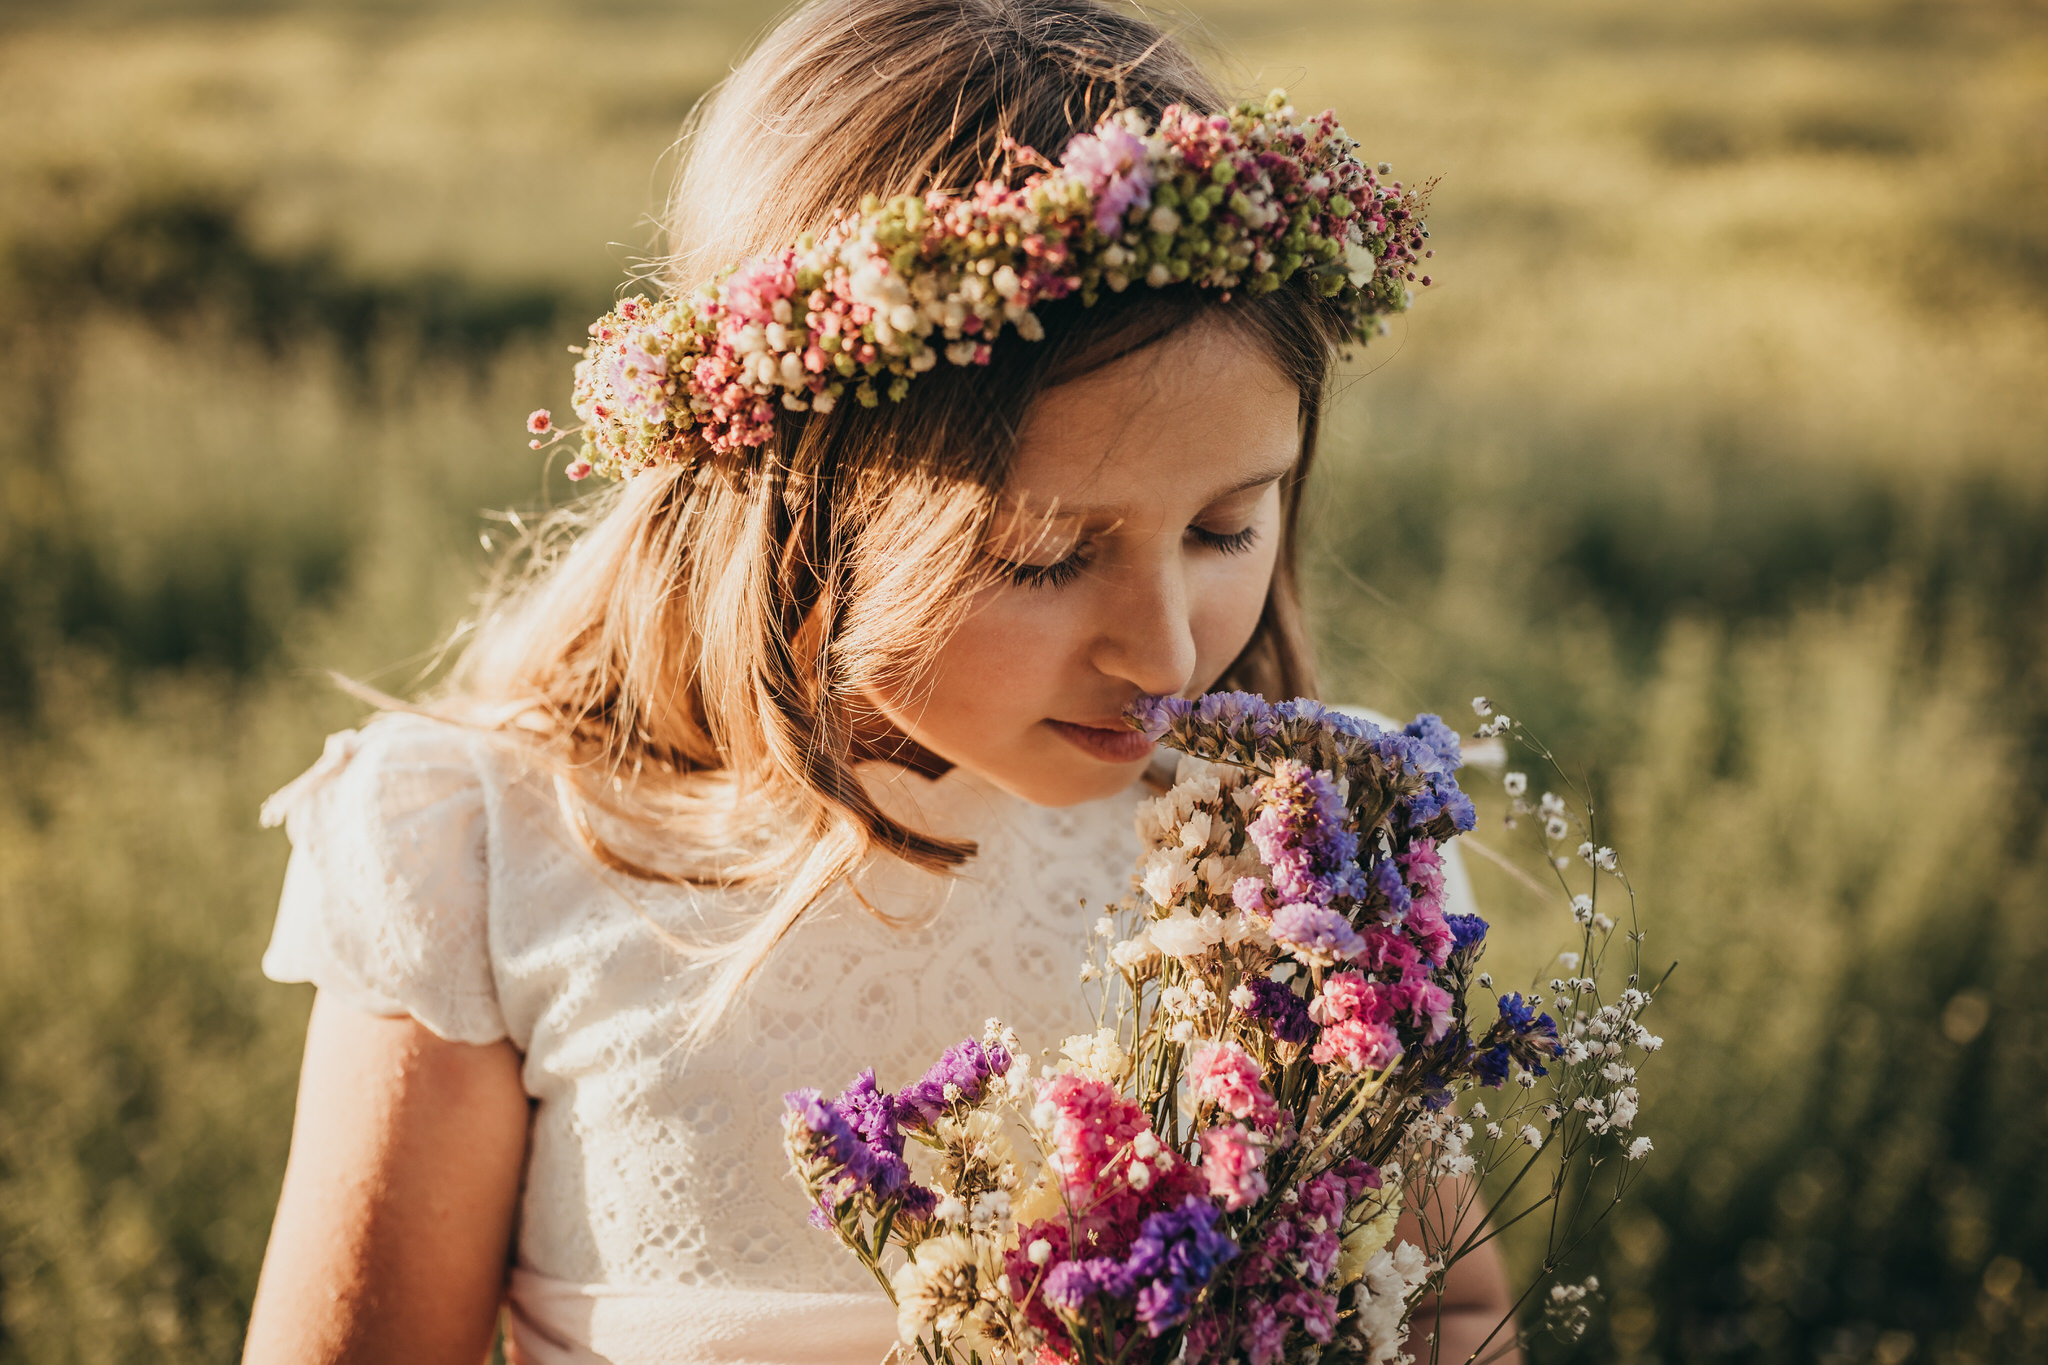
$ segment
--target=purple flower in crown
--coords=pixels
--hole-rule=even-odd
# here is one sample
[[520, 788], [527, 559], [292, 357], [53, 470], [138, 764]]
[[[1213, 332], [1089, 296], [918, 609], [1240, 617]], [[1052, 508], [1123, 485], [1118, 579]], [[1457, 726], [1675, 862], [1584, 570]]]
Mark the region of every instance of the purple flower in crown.
[[959, 1104], [979, 1104], [990, 1079], [1008, 1072], [1012, 1059], [1006, 1050], [968, 1038], [948, 1049], [921, 1079], [891, 1097], [895, 1113], [901, 1121], [928, 1127]]
[[1094, 133], [1077, 135], [1068, 143], [1059, 168], [1077, 179], [1094, 198], [1093, 224], [1105, 237], [1118, 234], [1125, 214], [1132, 208], [1149, 206], [1155, 178], [1144, 139], [1115, 122], [1105, 121]]
[[1292, 901], [1326, 906], [1340, 896], [1357, 898], [1364, 894], [1365, 883], [1356, 862], [1359, 845], [1357, 833], [1344, 828], [1345, 808], [1334, 781], [1295, 760], [1283, 758], [1275, 761], [1272, 776], [1263, 782], [1263, 805], [1260, 815], [1247, 828], [1247, 834], [1272, 873], [1272, 883], [1281, 896]]

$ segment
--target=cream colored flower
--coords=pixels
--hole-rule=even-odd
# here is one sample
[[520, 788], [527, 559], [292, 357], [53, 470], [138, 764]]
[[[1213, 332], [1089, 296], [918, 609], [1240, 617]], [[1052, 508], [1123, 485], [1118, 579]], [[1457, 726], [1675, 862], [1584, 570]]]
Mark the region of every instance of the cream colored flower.
[[1103, 1028], [1092, 1033], [1071, 1035], [1063, 1041], [1061, 1052], [1083, 1075], [1114, 1085], [1121, 1081], [1130, 1061], [1128, 1054], [1121, 1048], [1115, 1030]]
[[978, 1109], [962, 1115], [946, 1115], [934, 1125], [933, 1134], [943, 1148], [936, 1173], [941, 1189], [972, 1195], [988, 1189], [1015, 1187], [1018, 1177], [1014, 1149], [998, 1116]]
[[1199, 957], [1225, 938], [1226, 927], [1222, 917], [1213, 914], [1199, 915], [1176, 913], [1164, 919], [1155, 921], [1150, 926], [1151, 940], [1158, 950], [1169, 956], [1186, 959]]
[[1401, 1193], [1397, 1188], [1376, 1193], [1380, 1201], [1378, 1211], [1343, 1238], [1338, 1261], [1338, 1281], [1340, 1286], [1352, 1284], [1363, 1276], [1369, 1263], [1393, 1239], [1401, 1208]]
[[917, 1343], [936, 1331], [943, 1340], [971, 1349], [989, 1347], [988, 1329], [995, 1321], [997, 1294], [996, 1282], [1002, 1271], [996, 1248], [988, 1242], [956, 1231], [922, 1241], [892, 1278], [891, 1287], [897, 1301], [899, 1337], [907, 1344]]

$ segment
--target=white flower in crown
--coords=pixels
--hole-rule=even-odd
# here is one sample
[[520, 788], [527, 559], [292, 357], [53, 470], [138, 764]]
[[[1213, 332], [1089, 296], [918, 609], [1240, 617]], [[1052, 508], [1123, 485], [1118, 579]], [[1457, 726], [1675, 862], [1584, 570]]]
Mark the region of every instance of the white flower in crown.
[[1342, 313], [1348, 341], [1362, 344], [1408, 307], [1428, 233], [1422, 219], [1426, 193], [1380, 179], [1329, 111], [1304, 120], [1279, 92], [1214, 116], [1171, 105], [1154, 126], [1137, 110], [1119, 110], [1070, 142], [1056, 167], [1027, 149], [1014, 149], [1018, 162], [1041, 168], [1015, 185], [986, 181], [967, 194], [874, 198], [791, 247], [748, 262], [689, 297], [630, 298], [592, 325], [572, 394], [581, 428], [560, 429], [543, 409], [528, 420], [537, 447], [579, 430], [584, 442], [569, 476], [616, 475], [713, 451], [734, 454], [769, 441], [781, 412], [829, 412], [849, 394], [864, 407], [903, 399], [912, 379], [939, 364], [986, 364], [1005, 329], [1031, 342], [1046, 335], [1035, 305], [1074, 296], [1091, 305], [1103, 292], [1188, 283], [1223, 292], [1267, 293], [1292, 283], [1311, 290]]

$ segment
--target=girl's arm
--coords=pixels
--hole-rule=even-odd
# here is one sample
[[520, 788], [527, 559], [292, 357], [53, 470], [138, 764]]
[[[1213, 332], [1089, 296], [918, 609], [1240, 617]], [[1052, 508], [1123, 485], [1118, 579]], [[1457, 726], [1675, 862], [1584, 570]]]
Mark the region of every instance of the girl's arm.
[[[1413, 1312], [1406, 1349], [1420, 1365], [1464, 1365], [1476, 1350], [1487, 1365], [1520, 1365], [1515, 1322], [1500, 1325], [1511, 1309], [1513, 1295], [1496, 1241], [1489, 1241], [1455, 1262], [1447, 1275], [1441, 1298], [1425, 1294]], [[1462, 1230], [1468, 1233], [1485, 1211], [1462, 1181], [1448, 1180], [1438, 1187], [1439, 1212], [1431, 1223], [1442, 1229], [1460, 1206], [1467, 1208]], [[1411, 1210], [1403, 1209], [1395, 1238], [1426, 1246], [1420, 1224]], [[1428, 1334], [1439, 1330], [1442, 1339], [1433, 1356]]]
[[245, 1346], [246, 1365], [398, 1361], [478, 1365], [488, 1352], [507, 1271], [512, 1226], [527, 1138], [529, 1111], [517, 1051], [508, 1041], [479, 1046], [444, 1041], [413, 1020], [369, 1015], [317, 996], [309, 1026], [289, 1161]]

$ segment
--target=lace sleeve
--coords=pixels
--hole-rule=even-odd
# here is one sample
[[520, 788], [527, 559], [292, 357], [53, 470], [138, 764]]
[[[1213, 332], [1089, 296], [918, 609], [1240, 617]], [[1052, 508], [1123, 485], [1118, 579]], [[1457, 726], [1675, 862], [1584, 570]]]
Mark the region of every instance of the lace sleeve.
[[416, 716], [390, 715], [330, 738], [320, 762], [264, 805], [264, 823], [286, 825], [293, 846], [274, 932], [262, 965], [267, 976], [281, 982], [308, 982], [368, 1013], [411, 1016], [443, 1039], [481, 1045], [506, 1036], [490, 954], [485, 794], [468, 735], [449, 725]]

